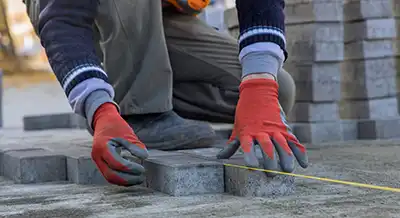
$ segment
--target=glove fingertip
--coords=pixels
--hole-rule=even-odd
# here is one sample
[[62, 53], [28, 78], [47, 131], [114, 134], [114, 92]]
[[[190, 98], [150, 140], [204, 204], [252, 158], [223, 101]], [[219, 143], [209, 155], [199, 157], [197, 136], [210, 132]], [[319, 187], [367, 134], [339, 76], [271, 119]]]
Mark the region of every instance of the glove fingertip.
[[133, 155], [139, 158], [140, 159], [147, 159], [149, 155], [147, 150], [143, 143], [132, 143], [122, 138], [114, 138], [112, 140], [120, 145], [130, 152]]
[[[303, 147], [300, 143], [288, 140], [288, 144], [291, 149], [293, 153], [296, 158], [297, 161], [302, 168], [307, 168], [308, 166], [308, 158], [307, 153], [304, 146]], [[300, 147], [298, 146], [301, 145]], [[300, 149], [303, 148], [305, 149]]]
[[231, 142], [216, 155], [217, 159], [227, 159], [234, 155], [238, 149], [240, 145], [240, 142], [236, 140], [235, 140]]
[[309, 164], [308, 165], [308, 160], [306, 159], [304, 160], [298, 160], [299, 165], [303, 168], [305, 169], [308, 168]]
[[284, 161], [286, 162], [281, 162], [281, 166], [283, 171], [286, 172], [291, 173], [293, 172], [295, 168], [294, 161], [286, 161], [288, 162]]
[[244, 153], [244, 158], [245, 162], [248, 167], [257, 168], [259, 167], [259, 163], [258, 159], [254, 153], [252, 152], [248, 153]]

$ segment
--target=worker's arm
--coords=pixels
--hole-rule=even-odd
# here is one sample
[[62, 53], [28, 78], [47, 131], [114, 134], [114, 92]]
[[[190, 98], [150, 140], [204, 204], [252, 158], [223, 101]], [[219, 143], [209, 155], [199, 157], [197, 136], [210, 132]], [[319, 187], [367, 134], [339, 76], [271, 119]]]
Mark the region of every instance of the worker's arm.
[[139, 164], [128, 161], [119, 155], [118, 149], [124, 148], [139, 159], [145, 159], [148, 155], [144, 144], [137, 138], [132, 129], [120, 115], [113, 100], [114, 94], [113, 88], [107, 81], [107, 75], [101, 67], [99, 58], [96, 56], [92, 29], [98, 6], [98, 0], [36, 0], [37, 4], [32, 5], [30, 0], [26, 0], [29, 14], [45, 49], [51, 66], [68, 98], [70, 104], [75, 112], [87, 118], [89, 124], [94, 130], [92, 152], [92, 157], [103, 176], [111, 183], [124, 186], [128, 186], [143, 183], [144, 168]]
[[[240, 87], [240, 96], [236, 109], [234, 129], [228, 146], [219, 153], [218, 158], [230, 158], [240, 146], [243, 151], [246, 164], [251, 167], [263, 167], [268, 170], [282, 170], [288, 172], [294, 171], [294, 159], [304, 168], [308, 166], [308, 161], [305, 147], [301, 145], [291, 131], [286, 120], [286, 116], [279, 103], [278, 96], [278, 85], [276, 81], [277, 75], [286, 57], [284, 29], [284, 0], [236, 0], [237, 6], [240, 30], [239, 46], [240, 50], [240, 60], [242, 65], [243, 77]], [[260, 145], [263, 156], [263, 161], [261, 164], [255, 153], [255, 144]], [[276, 154], [279, 154], [279, 167]]]
[[92, 28], [97, 11], [98, 4], [98, 0], [41, 0], [40, 3], [41, 10], [36, 26], [42, 44], [46, 51], [51, 66], [66, 95], [73, 110], [87, 119], [91, 127], [94, 111], [101, 105], [107, 102], [113, 103], [114, 92], [112, 86], [107, 82], [108, 78], [101, 66], [101, 63], [95, 52], [93, 30]]
[[243, 77], [253, 73], [267, 72], [271, 74], [276, 78], [278, 72], [287, 56], [285, 48], [286, 48], [284, 17], [284, 10], [285, 4], [284, 0], [237, 0], [236, 5], [238, 13], [240, 32], [239, 42], [240, 52], [239, 57], [243, 67]]

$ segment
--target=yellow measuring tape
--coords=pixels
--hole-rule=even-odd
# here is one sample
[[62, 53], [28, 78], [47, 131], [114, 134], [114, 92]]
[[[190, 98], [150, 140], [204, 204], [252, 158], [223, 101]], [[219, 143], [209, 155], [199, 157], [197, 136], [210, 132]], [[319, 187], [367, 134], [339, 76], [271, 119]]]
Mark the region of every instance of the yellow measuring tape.
[[400, 188], [387, 187], [383, 186], [372, 185], [368, 184], [353, 182], [340, 180], [325, 178], [318, 177], [305, 175], [276, 171], [257, 168], [253, 168], [239, 165], [223, 163], [223, 165], [227, 166], [228, 167], [232, 167], [251, 170], [265, 172], [296, 177], [308, 179], [316, 180], [334, 183], [353, 186], [367, 188], [378, 190], [388, 191], [395, 192], [400, 192]]

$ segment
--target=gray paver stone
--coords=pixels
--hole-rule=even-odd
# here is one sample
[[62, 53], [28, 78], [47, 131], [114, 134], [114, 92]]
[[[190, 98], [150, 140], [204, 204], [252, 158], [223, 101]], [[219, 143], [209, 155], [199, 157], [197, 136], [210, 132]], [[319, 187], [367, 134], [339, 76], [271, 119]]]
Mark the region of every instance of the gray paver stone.
[[[228, 193], [239, 196], [263, 197], [280, 196], [290, 194], [294, 192], [294, 177], [281, 176], [279, 175], [273, 178], [268, 178], [263, 172], [246, 170], [229, 166], [224, 166], [225, 190]], [[204, 149], [198, 149], [178, 151], [185, 153], [202, 157], [212, 160], [216, 158], [216, 156], [221, 149], [217, 148], [208, 148]], [[245, 166], [244, 159], [240, 150], [229, 159], [219, 160], [218, 162], [235, 164], [236, 165]], [[256, 153], [258, 158], [263, 157], [260, 150], [257, 146]]]
[[289, 0], [285, 1], [286, 5], [285, 10], [285, 15], [286, 19], [285, 20], [286, 24], [294, 24], [316, 22], [339, 22], [343, 20], [343, 1], [307, 1]]
[[18, 183], [38, 183], [56, 181], [64, 181], [67, 179], [66, 166], [66, 160], [65, 156], [55, 154], [51, 152], [44, 149], [26, 149], [22, 150], [14, 151], [9, 151], [3, 154], [3, 158], [2, 163], [3, 164], [4, 176], [12, 179]]
[[293, 132], [299, 140], [300, 142], [304, 142], [315, 143], [322, 142], [343, 141], [343, 131], [342, 126], [340, 121], [335, 122], [331, 122], [309, 123], [293, 123], [292, 126]]
[[294, 39], [292, 40], [288, 36], [287, 45], [287, 49], [291, 56], [290, 60], [293, 61], [306, 63], [323, 62], [331, 62], [340, 61], [344, 60], [344, 42], [321, 42], [299, 41]]
[[2, 145], [0, 149], [0, 175], [4, 175], [4, 168], [8, 166], [4, 164], [4, 155], [6, 152], [20, 150], [26, 150], [37, 149], [41, 149], [29, 144], [23, 144], [22, 146], [17, 144], [13, 144], [16, 142], [8, 144], [5, 145]]
[[359, 121], [358, 126], [359, 135], [359, 139], [385, 139], [400, 138], [400, 117], [396, 117], [398, 118], [385, 119], [377, 120], [363, 120]]
[[[183, 150], [178, 151], [178, 152], [187, 154], [195, 156], [203, 157], [207, 159], [214, 160], [216, 159], [216, 155], [221, 151], [221, 148], [205, 148], [201, 149], [197, 149]], [[239, 151], [235, 153], [232, 157], [233, 158], [240, 158], [241, 156], [241, 152], [239, 149]]]
[[398, 102], [397, 97], [391, 97], [389, 98], [383, 98], [366, 100], [348, 101], [344, 101], [340, 102], [340, 114], [343, 119], [373, 119], [371, 120], [379, 119], [383, 119], [395, 117], [399, 116], [398, 107]]
[[374, 58], [380, 58], [396, 56], [399, 52], [398, 40], [393, 40], [389, 39], [387, 40], [357, 41], [355, 42], [347, 43], [344, 48], [345, 58], [347, 60], [360, 60]]
[[94, 162], [91, 157], [91, 149], [87, 148], [88, 149], [81, 148], [73, 151], [66, 152], [67, 164], [67, 175], [68, 181], [78, 184], [96, 184], [103, 185], [108, 183], [104, 178], [101, 173], [96, 166]]
[[181, 154], [174, 156], [163, 156], [151, 158], [144, 161], [144, 166], [146, 169], [146, 187], [174, 196], [183, 196], [200, 194], [223, 193], [224, 191], [224, 180], [223, 173], [224, 175], [223, 165], [220, 163], [193, 157]]
[[336, 121], [340, 119], [339, 116], [339, 109], [338, 104], [334, 102], [330, 103], [314, 103], [300, 102], [296, 102], [292, 110], [290, 117], [290, 121], [295, 122], [317, 122]]
[[340, 62], [332, 63], [319, 63], [307, 64], [292, 62], [285, 64], [284, 68], [291, 74], [296, 85], [296, 101], [320, 102], [324, 102], [337, 101], [341, 99], [341, 78], [342, 66]]
[[342, 123], [343, 139], [344, 141], [351, 140], [357, 140], [358, 138], [358, 121], [360, 120], [343, 120], [341, 121]]
[[384, 18], [391, 17], [395, 16], [396, 17], [400, 16], [400, 7], [396, 0], [353, 0], [347, 1], [344, 5], [344, 20], [346, 21], [365, 20], [373, 18]]
[[[264, 172], [259, 171], [255, 171], [229, 166], [225, 166], [225, 188], [226, 192], [234, 195], [248, 197], [268, 197], [283, 196], [295, 193], [294, 177], [278, 175], [272, 178], [266, 176]], [[245, 166], [244, 159], [242, 158], [232, 158], [224, 162], [242, 166]]]
[[342, 23], [310, 23], [304, 24], [286, 25], [285, 33], [289, 41], [290, 40], [302, 41], [319, 42], [343, 42], [343, 38], [344, 30]]
[[397, 26], [395, 18], [380, 18], [382, 19], [377, 19], [365, 20], [356, 22], [346, 23], [344, 26], [345, 31], [344, 40], [345, 43], [350, 42], [365, 40], [391, 39], [395, 39], [397, 36]]
[[396, 77], [399, 59], [390, 57], [389, 58], [373, 59], [362, 60], [346, 61], [344, 64], [344, 68], [342, 76], [342, 98], [348, 100], [362, 100], [374, 98], [391, 97], [396, 96], [397, 90]]
[[23, 118], [24, 128], [25, 131], [39, 130], [60, 129], [66, 128], [67, 129], [85, 129], [86, 127], [85, 120], [76, 114], [72, 113], [63, 113], [59, 114], [48, 114], [44, 115], [26, 116]]

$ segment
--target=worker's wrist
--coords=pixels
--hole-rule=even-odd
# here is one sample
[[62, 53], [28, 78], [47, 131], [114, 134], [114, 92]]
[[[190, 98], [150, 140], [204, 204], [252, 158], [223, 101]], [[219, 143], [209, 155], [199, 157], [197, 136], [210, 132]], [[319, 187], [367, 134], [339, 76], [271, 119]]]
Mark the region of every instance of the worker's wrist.
[[242, 65], [242, 78], [248, 77], [248, 75], [254, 74], [258, 74], [267, 73], [272, 75], [276, 80], [279, 70], [282, 68], [285, 57], [283, 50], [276, 44], [271, 42], [266, 42], [264, 43], [256, 43], [248, 46], [242, 49], [239, 55], [239, 58]]
[[119, 107], [118, 106], [113, 100], [108, 92], [104, 90], [96, 90], [91, 93], [87, 98], [85, 102], [85, 116], [87, 120], [87, 122], [88, 128], [90, 133], [93, 134], [93, 130], [94, 128], [93, 123], [95, 114], [98, 109], [103, 105], [107, 103], [111, 103], [115, 105], [115, 108], [117, 112], [119, 111]]
[[276, 78], [272, 73], [258, 72], [260, 73], [249, 74], [245, 76], [242, 78], [242, 82], [252, 79], [269, 79], [276, 80]]

